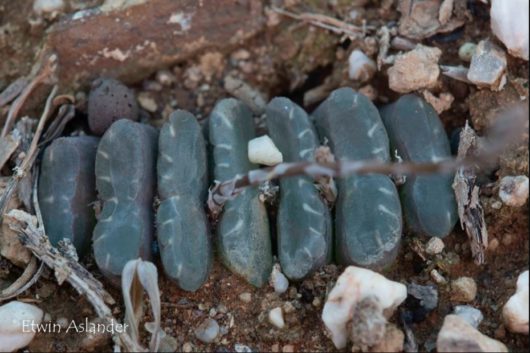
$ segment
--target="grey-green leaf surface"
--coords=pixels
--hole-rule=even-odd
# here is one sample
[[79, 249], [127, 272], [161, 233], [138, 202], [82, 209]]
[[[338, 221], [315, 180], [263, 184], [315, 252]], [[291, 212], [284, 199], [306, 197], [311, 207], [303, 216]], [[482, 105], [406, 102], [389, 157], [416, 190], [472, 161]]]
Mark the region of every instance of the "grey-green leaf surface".
[[[405, 95], [392, 104], [386, 106], [381, 109], [381, 115], [389, 135], [392, 151], [396, 150], [399, 156], [407, 161], [420, 162], [436, 162], [450, 157], [450, 144], [442, 123], [432, 106], [419, 97], [412, 95]], [[451, 186], [454, 174], [438, 174], [436, 175], [409, 175], [400, 191], [404, 215], [406, 223], [412, 231], [430, 236], [443, 237], [451, 232], [458, 218], [455, 197]]]
[[[379, 268], [390, 265], [396, 257], [400, 242], [402, 230], [402, 213], [397, 190], [391, 179], [387, 175], [372, 174], [368, 175], [355, 175], [337, 180], [338, 190], [338, 197], [335, 209], [335, 252], [337, 261], [342, 264], [354, 264], [372, 268]], [[334, 91], [316, 110], [312, 115], [322, 142], [327, 141], [336, 159], [390, 161], [389, 141], [378, 111], [369, 99], [349, 88], [342, 88]]]
[[[306, 176], [284, 178], [280, 182], [280, 199], [277, 217], [278, 253], [283, 272], [291, 279], [301, 279], [331, 260], [332, 240], [331, 218], [329, 210], [321, 198], [311, 179]], [[284, 162], [314, 161], [314, 153], [318, 145], [318, 139], [313, 126], [304, 110], [287, 98], [279, 97], [274, 99], [266, 106], [266, 118], [268, 131], [270, 136], [284, 157]]]
[[103, 207], [93, 234], [93, 244], [95, 260], [102, 273], [115, 280], [119, 277], [124, 266], [128, 261], [139, 257], [147, 260], [151, 258], [151, 244], [154, 231], [154, 222], [153, 201], [156, 184], [156, 164], [158, 133], [153, 127], [123, 119], [112, 124], [102, 137], [97, 151], [95, 167], [96, 185]]
[[[265, 207], [259, 199], [259, 191], [255, 186], [244, 189], [239, 195], [225, 204], [217, 228], [218, 236], [217, 243], [220, 256], [224, 264], [234, 272], [240, 275], [253, 285], [259, 287], [266, 283], [272, 269], [272, 253], [268, 219]], [[256, 136], [252, 113], [242, 102], [231, 98], [218, 101], [209, 118], [209, 138], [213, 148], [214, 170], [214, 178], [219, 181], [226, 181], [256, 168], [248, 159], [248, 141]]]
[[92, 231], [96, 221], [93, 205], [97, 198], [95, 184], [94, 168], [98, 137], [80, 136], [78, 137], [64, 137], [56, 139], [44, 151], [39, 177], [38, 198], [46, 233], [52, 245], [57, 246], [58, 242], [64, 238], [70, 239], [81, 257], [86, 254], [90, 247]]
[[207, 157], [205, 141], [199, 124], [193, 115], [186, 111], [178, 110], [173, 113], [161, 129], [159, 139], [159, 150], [157, 166], [158, 178], [158, 189], [161, 202], [157, 212], [157, 236], [160, 248], [162, 263], [166, 274], [178, 284], [180, 288], [190, 291], [195, 291], [206, 281], [212, 262], [212, 253], [209, 234], [208, 222], [203, 208], [208, 184], [207, 175]]

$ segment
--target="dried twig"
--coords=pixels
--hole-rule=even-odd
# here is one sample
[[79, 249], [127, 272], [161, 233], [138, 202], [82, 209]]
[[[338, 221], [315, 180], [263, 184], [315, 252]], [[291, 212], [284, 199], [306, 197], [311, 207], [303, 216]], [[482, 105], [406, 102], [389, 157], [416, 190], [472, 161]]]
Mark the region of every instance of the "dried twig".
[[[36, 218], [23, 211], [14, 209], [10, 211], [7, 216], [13, 219], [11, 228], [19, 233], [22, 243], [38, 258], [42, 261], [49, 267], [54, 270], [56, 278], [59, 284], [65, 281], [69, 282], [76, 291], [87, 298], [94, 308], [97, 315], [109, 324], [118, 322], [113, 316], [111, 310], [107, 304], [111, 305], [115, 303], [114, 299], [104, 289], [101, 283], [88, 271], [78, 263], [70, 258], [64, 256], [55, 248], [50, 243], [42, 228], [37, 226]], [[144, 347], [140, 346], [126, 333], [114, 331], [113, 336], [114, 342], [122, 346], [128, 351], [139, 352], [147, 350]]]
[[14, 282], [7, 288], [3, 289], [0, 293], [0, 302], [18, 296], [32, 286], [40, 277], [42, 273], [44, 267], [42, 261], [37, 269], [37, 259], [34, 257], [32, 257], [29, 263], [24, 270], [23, 274]]
[[386, 163], [375, 160], [356, 161], [342, 160], [330, 162], [306, 162], [284, 163], [268, 168], [252, 170], [248, 173], [226, 181], [216, 183], [210, 190], [208, 201], [208, 206], [213, 214], [219, 213], [224, 203], [238, 194], [242, 188], [257, 185], [264, 182], [279, 178], [302, 175], [306, 175], [314, 178], [327, 177], [340, 178], [349, 176], [353, 174], [369, 174], [373, 173], [391, 175], [453, 173], [460, 168], [470, 165], [482, 166], [500, 153], [511, 143], [521, 138], [522, 132], [526, 131], [522, 126], [527, 123], [527, 110], [518, 107], [510, 112], [499, 118], [491, 129], [489, 142], [474, 154], [460, 159], [449, 158], [440, 162], [418, 163], [410, 162]]
[[45, 124], [52, 112], [52, 101], [57, 91], [58, 87], [54, 86], [47, 99], [44, 110], [41, 116], [35, 133], [30, 146], [24, 158], [19, 166], [15, 167], [15, 172], [7, 184], [4, 193], [0, 199], [0, 221], [1, 221], [8, 203], [19, 182], [30, 172], [38, 152], [38, 143], [44, 128]]
[[30, 82], [24, 77], [18, 79], [13, 82], [6, 88], [0, 93], [0, 108], [9, 103], [17, 97]]
[[[479, 188], [477, 184], [477, 179], [476, 168], [471, 165], [461, 167], [457, 171], [454, 179], [453, 186], [458, 206], [458, 210], [461, 226], [467, 232], [474, 261], [477, 265], [483, 264], [485, 260], [485, 251], [488, 245], [488, 234], [484, 217], [484, 211], [479, 196]], [[460, 135], [460, 142], [458, 152], [458, 159], [462, 159], [474, 154], [478, 148], [478, 138], [475, 132], [469, 126], [466, 121], [466, 124]]]
[[24, 103], [39, 84], [45, 82], [51, 78], [55, 70], [56, 64], [56, 58], [53, 54], [47, 60], [39, 74], [26, 86], [22, 92], [15, 101], [10, 108], [8, 115], [1, 133], [0, 137], [4, 137], [8, 134], [12, 127]]
[[304, 13], [298, 14], [276, 7], [272, 7], [271, 10], [279, 14], [310, 23], [312, 25], [329, 30], [335, 33], [345, 35], [353, 39], [363, 37], [366, 29], [374, 29], [370, 26], [364, 26], [363, 28], [344, 22], [332, 17], [320, 14], [310, 13]]

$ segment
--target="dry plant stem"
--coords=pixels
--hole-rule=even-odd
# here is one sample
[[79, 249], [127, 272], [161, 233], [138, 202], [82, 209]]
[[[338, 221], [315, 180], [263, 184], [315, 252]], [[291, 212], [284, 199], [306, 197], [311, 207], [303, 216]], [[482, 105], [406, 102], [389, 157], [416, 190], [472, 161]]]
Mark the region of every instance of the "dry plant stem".
[[[54, 271], [56, 277], [59, 284], [67, 280], [76, 291], [87, 298], [94, 308], [98, 317], [105, 319], [107, 323], [118, 322], [113, 316], [111, 310], [107, 304], [111, 305], [115, 303], [114, 299], [104, 289], [101, 283], [89, 272], [77, 262], [60, 254], [58, 250], [51, 245], [47, 237], [42, 229], [34, 225], [32, 221], [32, 216], [25, 212], [18, 210], [14, 210], [7, 214], [19, 223], [12, 226], [12, 229], [18, 232], [22, 243], [38, 258]], [[129, 335], [115, 332], [113, 336], [115, 343], [121, 345], [125, 350], [138, 352], [147, 350], [140, 346], [133, 341]]]
[[445, 161], [434, 163], [417, 164], [408, 162], [396, 163], [383, 163], [379, 161], [341, 161], [322, 163], [300, 162], [279, 164], [273, 167], [253, 170], [246, 174], [224, 182], [218, 183], [211, 189], [209, 202], [221, 206], [226, 200], [236, 196], [241, 189], [245, 187], [258, 185], [264, 182], [279, 178], [302, 175], [306, 175], [315, 178], [327, 177], [331, 178], [344, 177], [354, 174], [369, 174], [373, 173], [384, 174], [393, 174], [397, 175], [408, 174], [443, 173], [453, 172], [462, 165], [468, 162], [467, 158], [461, 161], [450, 159]]
[[528, 131], [528, 107], [519, 105], [506, 112], [496, 120], [486, 136], [488, 143], [484, 143], [476, 152], [458, 159], [449, 159], [438, 162], [422, 163], [403, 162], [395, 163], [384, 163], [376, 160], [354, 161], [342, 160], [342, 161], [314, 163], [308, 162], [284, 163], [268, 168], [252, 170], [246, 174], [221, 183], [217, 182], [210, 190], [208, 201], [208, 206], [213, 216], [219, 213], [224, 203], [237, 195], [242, 188], [249, 186], [256, 186], [264, 182], [279, 178], [302, 175], [306, 175], [315, 179], [322, 177], [342, 178], [355, 174], [381, 174], [399, 176], [410, 174], [434, 174], [455, 173], [460, 167], [473, 166], [478, 169], [496, 157], [510, 145], [522, 139], [525, 131]]
[[[488, 234], [484, 217], [484, 211], [479, 196], [480, 189], [476, 182], [477, 178], [476, 169], [472, 164], [458, 169], [454, 178], [453, 187], [458, 206], [458, 210], [461, 226], [467, 233], [474, 261], [478, 265], [484, 264], [485, 260], [485, 251], [488, 245]], [[460, 141], [457, 158], [460, 159], [473, 155], [477, 150], [479, 142], [476, 133], [469, 126], [466, 121], [466, 124], [460, 135]]]
[[335, 18], [324, 15], [311, 13], [304, 13], [298, 14], [276, 7], [272, 7], [272, 11], [276, 12], [279, 14], [310, 23], [312, 25], [329, 30], [335, 33], [349, 36], [351, 38], [358, 38], [363, 37], [366, 29], [373, 29], [367, 26], [360, 28], [354, 25], [346, 23]]
[[10, 108], [8, 115], [1, 133], [0, 137], [4, 137], [8, 134], [12, 127], [23, 105], [30, 95], [35, 89], [38, 85], [44, 82], [50, 78], [53, 73], [55, 66], [55, 57], [50, 57], [44, 66], [40, 73], [26, 86], [22, 92], [18, 97]]
[[5, 191], [0, 200], [0, 221], [2, 220], [6, 207], [20, 180], [22, 180], [32, 167], [38, 152], [38, 144], [46, 122], [52, 112], [52, 101], [57, 91], [58, 87], [56, 84], [47, 99], [44, 110], [41, 116], [35, 133], [30, 146], [25, 157], [19, 166], [16, 167], [13, 175], [6, 186]]
[[29, 263], [24, 270], [23, 274], [14, 282], [7, 288], [3, 289], [0, 293], [0, 302], [18, 296], [32, 286], [40, 277], [42, 273], [44, 267], [42, 261], [37, 269], [37, 259], [34, 257], [32, 257]]
[[23, 89], [27, 86], [29, 82], [25, 77], [21, 77], [16, 80], [0, 93], [0, 107], [2, 107], [10, 102], [20, 95]]

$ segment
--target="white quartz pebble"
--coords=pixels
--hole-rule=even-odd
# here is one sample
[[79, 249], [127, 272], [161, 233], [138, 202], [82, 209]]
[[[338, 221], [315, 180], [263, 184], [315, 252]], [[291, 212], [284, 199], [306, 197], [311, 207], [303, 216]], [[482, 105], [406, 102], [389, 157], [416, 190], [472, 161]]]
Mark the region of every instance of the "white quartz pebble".
[[35, 335], [36, 331], [33, 327], [40, 324], [44, 314], [42, 310], [36, 306], [17, 301], [12, 301], [4, 305], [0, 306], [0, 352], [10, 352], [15, 351], [26, 346], [31, 342]]
[[508, 352], [507, 347], [501, 342], [491, 338], [481, 333], [462, 317], [454, 314], [451, 314], [446, 316], [437, 338], [436, 347], [438, 352]]
[[282, 329], [285, 325], [285, 323], [283, 317], [283, 313], [281, 307], [277, 307], [269, 311], [269, 316], [268, 314], [269, 321], [271, 324], [280, 329]]
[[270, 284], [274, 289], [276, 293], [281, 294], [288, 290], [289, 284], [289, 282], [285, 275], [281, 272], [281, 269], [279, 264], [274, 264], [272, 272], [270, 278]]
[[507, 48], [510, 54], [528, 61], [529, 57], [529, 0], [492, 0], [490, 12], [491, 22], [491, 27], [493, 32], [504, 44]]
[[266, 135], [252, 139], [248, 143], [248, 156], [249, 160], [253, 163], [265, 165], [269, 166], [273, 166], [283, 162], [283, 156], [282, 154], [275, 145], [271, 138], [267, 135]]
[[350, 55], [348, 60], [349, 70], [349, 78], [358, 81], [365, 82], [371, 79], [375, 73], [377, 69], [375, 62], [370, 58], [364, 54], [361, 50], [356, 49], [352, 51]]
[[526, 202], [528, 198], [529, 192], [529, 180], [527, 176], [523, 175], [517, 176], [506, 176], [501, 179], [500, 183], [499, 192], [499, 196], [503, 202], [505, 204], [512, 207], [519, 207], [523, 206]]
[[503, 319], [508, 329], [513, 332], [527, 334], [529, 333], [529, 271], [527, 270], [519, 275], [517, 283], [516, 293], [512, 296], [510, 298], [503, 308], [502, 315], [503, 313]]
[[373, 271], [354, 266], [349, 266], [340, 276], [328, 297], [323, 309], [322, 318], [328, 330], [330, 331], [332, 340], [336, 347], [340, 349], [346, 346], [348, 339], [347, 323], [351, 320], [355, 306], [362, 300], [368, 297], [375, 298], [386, 315], [391, 315], [395, 308], [405, 300], [407, 296], [407, 289], [405, 285], [387, 279], [383, 276]]

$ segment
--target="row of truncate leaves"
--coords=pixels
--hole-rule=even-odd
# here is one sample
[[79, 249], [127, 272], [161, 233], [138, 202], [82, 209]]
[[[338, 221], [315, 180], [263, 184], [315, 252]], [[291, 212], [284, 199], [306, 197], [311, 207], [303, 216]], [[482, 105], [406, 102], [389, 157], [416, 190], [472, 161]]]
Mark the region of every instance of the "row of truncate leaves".
[[[63, 238], [69, 238], [81, 255], [87, 254], [92, 244], [96, 264], [110, 280], [117, 280], [126, 262], [138, 257], [150, 260], [155, 227], [164, 272], [184, 290], [195, 291], [206, 281], [212, 262], [213, 252], [208, 220], [204, 208], [209, 183], [208, 172], [209, 154], [213, 163], [213, 180], [226, 181], [259, 167], [248, 160], [247, 143], [256, 136], [252, 112], [241, 102], [232, 98], [219, 101], [210, 115], [208, 129], [210, 148], [208, 150], [201, 127], [193, 115], [183, 110], [175, 111], [159, 132], [153, 127], [124, 119], [115, 121], [100, 139], [89, 136], [58, 138], [46, 149], [42, 159], [38, 193], [45, 229], [53, 245]], [[338, 263], [377, 268], [388, 266], [395, 259], [401, 238], [404, 218], [411, 231], [441, 238], [450, 233], [457, 219], [456, 205], [451, 187], [452, 175], [408, 176], [399, 193], [393, 181], [386, 174], [353, 175], [337, 181], [338, 198], [332, 214], [311, 179], [305, 175], [280, 179], [280, 198], [277, 216], [277, 252], [283, 271], [289, 279], [298, 280], [335, 258]], [[407, 95], [378, 111], [370, 100], [346, 87], [333, 92], [310, 116], [288, 98], [274, 98], [266, 108], [266, 121], [269, 134], [287, 162], [314, 161], [316, 147], [327, 142], [336, 159], [391, 161], [391, 150], [406, 160], [418, 162], [435, 161], [450, 157], [449, 143], [441, 122], [432, 107], [417, 96]], [[258, 187], [249, 187], [225, 204], [217, 226], [216, 246], [219, 256], [227, 267], [255, 286], [263, 286], [271, 273], [273, 258], [269, 222], [265, 205], [260, 199]], [[92, 204], [98, 198], [102, 201], [102, 210], [96, 222]], [[152, 205], [157, 190], [160, 203], [155, 216]]]

